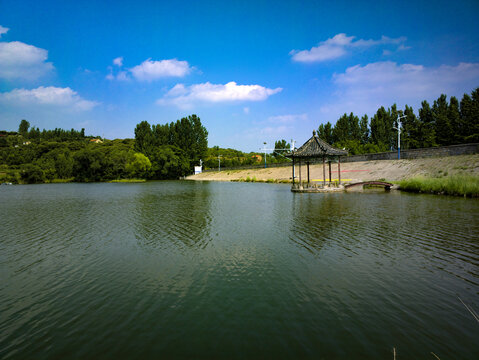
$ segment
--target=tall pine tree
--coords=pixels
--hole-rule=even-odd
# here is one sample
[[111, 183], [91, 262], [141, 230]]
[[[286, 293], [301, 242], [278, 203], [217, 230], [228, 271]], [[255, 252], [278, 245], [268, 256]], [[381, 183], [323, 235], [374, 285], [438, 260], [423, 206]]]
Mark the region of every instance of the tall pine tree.
[[443, 94], [434, 102], [432, 109], [433, 112], [435, 129], [437, 142], [440, 145], [450, 145], [453, 141], [453, 136], [452, 127], [448, 117], [448, 109], [447, 96]]
[[419, 143], [418, 139], [419, 135], [419, 122], [414, 113], [413, 109], [407, 105], [405, 105], [405, 109], [404, 114], [406, 117], [402, 119], [402, 131], [401, 136], [402, 144], [402, 148], [407, 149], [413, 149], [419, 147]]
[[369, 134], [368, 121], [368, 117], [366, 114], [361, 118], [359, 128], [360, 126], [360, 140], [361, 144], [365, 145], [366, 144], [369, 142]]
[[450, 99], [450, 105], [449, 103], [447, 114], [449, 123], [450, 123], [452, 133], [450, 139], [450, 144], [460, 144], [463, 140], [461, 134], [461, 128], [462, 124], [459, 107], [459, 103], [456, 97], [452, 96]]
[[434, 118], [432, 110], [428, 102], [423, 100], [422, 106], [419, 110], [419, 125], [418, 146], [419, 147], [423, 148], [435, 146], [437, 145], [436, 140], [436, 136], [434, 126]]

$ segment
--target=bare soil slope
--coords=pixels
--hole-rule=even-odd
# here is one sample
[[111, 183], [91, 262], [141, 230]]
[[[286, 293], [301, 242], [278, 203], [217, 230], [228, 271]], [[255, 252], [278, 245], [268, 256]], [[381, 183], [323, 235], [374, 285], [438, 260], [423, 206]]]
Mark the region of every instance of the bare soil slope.
[[[433, 158], [394, 160], [384, 160], [361, 162], [341, 163], [341, 178], [343, 182], [353, 182], [375, 180], [381, 179], [391, 181], [396, 181], [418, 176], [437, 177], [458, 174], [469, 174], [479, 176], [479, 154], [467, 155]], [[292, 172], [291, 167], [280, 167], [276, 168], [236, 170], [230, 170], [207, 172], [201, 174], [188, 176], [187, 179], [192, 180], [221, 181], [238, 181], [255, 178], [259, 181], [275, 180], [278, 181], [291, 181], [292, 177]], [[323, 176], [323, 169], [321, 164], [310, 166], [310, 178], [314, 180], [322, 180]], [[337, 164], [332, 164], [332, 179], [338, 179]], [[306, 166], [302, 166], [302, 179], [306, 180]], [[328, 179], [328, 167], [326, 164], [326, 176]], [[296, 167], [296, 176], [298, 176], [298, 167]]]

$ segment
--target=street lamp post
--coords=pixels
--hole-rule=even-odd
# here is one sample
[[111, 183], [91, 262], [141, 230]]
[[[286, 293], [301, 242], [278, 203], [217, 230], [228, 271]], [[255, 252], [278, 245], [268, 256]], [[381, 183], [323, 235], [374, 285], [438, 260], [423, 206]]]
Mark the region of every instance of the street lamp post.
[[[294, 154], [295, 146], [295, 142], [292, 138], [291, 140], [291, 153]], [[294, 184], [295, 174], [295, 170], [294, 161], [294, 157], [293, 159], [293, 175], [292, 173], [293, 180], [292, 178]]]
[[[260, 151], [261, 149], [264, 153], [265, 163], [265, 169], [267, 166], [266, 159], [267, 151], [273, 151], [282, 150], [289, 151], [292, 149], [285, 148], [277, 149], [279, 148], [271, 149], [266, 148], [267, 143], [265, 142], [264, 141], [264, 146], [263, 148], [259, 148]], [[293, 152], [294, 150], [294, 143], [292, 139], [293, 145]], [[279, 155], [285, 157], [279, 153], [278, 153]], [[288, 159], [288, 160], [292, 161], [289, 159]]]
[[220, 173], [220, 160], [221, 162], [220, 158], [222, 155], [218, 155], [218, 170]]
[[400, 144], [401, 126], [400, 119], [407, 117], [407, 115], [400, 116], [398, 115], [397, 123], [397, 127], [392, 127], [398, 131], [398, 159], [400, 159]]
[[264, 142], [264, 150], [265, 158], [264, 156], [265, 162], [265, 169], [267, 167], [266, 162], [266, 152], [267, 148], [266, 150], [266, 144], [268, 143]]

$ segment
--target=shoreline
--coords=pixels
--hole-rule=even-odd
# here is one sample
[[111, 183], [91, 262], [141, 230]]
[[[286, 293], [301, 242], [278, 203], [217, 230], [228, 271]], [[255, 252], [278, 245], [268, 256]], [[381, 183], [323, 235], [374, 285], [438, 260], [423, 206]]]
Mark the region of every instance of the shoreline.
[[[381, 160], [345, 163], [341, 163], [341, 183], [339, 187], [326, 188], [321, 190], [315, 188], [323, 182], [323, 169], [322, 164], [310, 165], [310, 178], [313, 189], [298, 190], [298, 192], [322, 192], [345, 191], [344, 185], [359, 182], [377, 181], [395, 183], [394, 188], [407, 192], [479, 198], [479, 154], [471, 155], [452, 156], [437, 158], [407, 159], [399, 160]], [[292, 184], [292, 167], [273, 168], [214, 171], [188, 176], [185, 180], [200, 181], [247, 182], [279, 183], [286, 184]], [[337, 184], [338, 170], [331, 172], [333, 182]], [[302, 182], [307, 178], [305, 166], [302, 167]], [[297, 166], [295, 176], [297, 180], [299, 168]], [[326, 177], [326, 181], [329, 181], [329, 168]]]
[[[396, 182], [417, 177], [438, 178], [454, 175], [464, 175], [479, 176], [479, 154], [463, 155], [432, 158], [389, 160], [380, 160], [357, 162], [349, 162], [341, 163], [341, 183], [351, 183], [363, 181], [374, 181], [378, 180]], [[290, 165], [286, 167], [278, 167], [255, 169], [210, 171], [188, 176], [184, 179], [196, 181], [231, 181], [248, 182], [252, 181], [263, 182], [292, 183], [292, 169]], [[323, 179], [323, 171], [322, 164], [310, 165], [310, 179], [314, 182], [321, 183]], [[337, 167], [333, 163], [332, 170], [332, 179], [338, 179]], [[302, 166], [302, 180], [307, 179], [306, 166]], [[326, 181], [328, 181], [328, 170], [326, 166]], [[296, 179], [298, 176], [298, 166], [296, 166]]]

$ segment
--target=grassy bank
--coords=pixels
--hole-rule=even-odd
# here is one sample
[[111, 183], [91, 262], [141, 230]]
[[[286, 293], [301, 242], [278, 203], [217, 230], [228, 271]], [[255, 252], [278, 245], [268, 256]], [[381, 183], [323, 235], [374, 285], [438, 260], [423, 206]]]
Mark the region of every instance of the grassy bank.
[[454, 175], [449, 177], [435, 178], [417, 177], [400, 181], [399, 183], [400, 189], [404, 191], [421, 193], [442, 194], [469, 197], [479, 197], [479, 177], [470, 175]]
[[291, 181], [289, 180], [284, 180], [271, 178], [265, 179], [258, 179], [255, 177], [249, 177], [249, 176], [245, 178], [233, 179], [229, 181], [236, 182], [251, 182], [270, 183], [291, 183]]
[[146, 182], [146, 180], [144, 179], [117, 179], [119, 180], [115, 180], [107, 181], [110, 183], [139, 183]]

